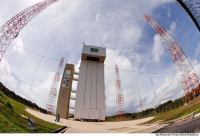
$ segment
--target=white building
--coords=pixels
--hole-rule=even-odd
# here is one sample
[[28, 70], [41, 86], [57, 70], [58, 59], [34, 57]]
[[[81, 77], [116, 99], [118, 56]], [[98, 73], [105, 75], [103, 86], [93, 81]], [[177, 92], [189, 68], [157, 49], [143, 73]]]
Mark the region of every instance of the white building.
[[80, 120], [83, 119], [90, 119], [97, 120], [102, 121], [100, 120], [105, 120], [105, 102], [104, 81], [104, 61], [106, 57], [106, 48], [88, 45], [83, 45], [82, 55], [80, 68], [78, 82], [76, 96], [75, 108], [74, 119]]

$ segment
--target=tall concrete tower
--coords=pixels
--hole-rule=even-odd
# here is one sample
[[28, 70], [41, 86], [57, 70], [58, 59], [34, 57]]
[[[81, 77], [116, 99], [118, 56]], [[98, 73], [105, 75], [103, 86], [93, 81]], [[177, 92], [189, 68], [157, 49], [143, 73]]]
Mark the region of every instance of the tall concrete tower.
[[105, 120], [105, 102], [104, 81], [104, 61], [106, 57], [106, 48], [99, 47], [90, 45], [83, 45], [82, 55], [78, 81], [76, 96], [75, 109], [74, 119], [80, 120], [83, 119], [87, 119], [96, 120], [100, 121]]
[[70, 104], [70, 100], [72, 87], [72, 83], [75, 70], [75, 68], [73, 64], [66, 64], [65, 67], [63, 74], [62, 79], [60, 86], [59, 94], [58, 98], [57, 107], [56, 113], [59, 113], [61, 118], [69, 119], [68, 118], [70, 105], [68, 104]]

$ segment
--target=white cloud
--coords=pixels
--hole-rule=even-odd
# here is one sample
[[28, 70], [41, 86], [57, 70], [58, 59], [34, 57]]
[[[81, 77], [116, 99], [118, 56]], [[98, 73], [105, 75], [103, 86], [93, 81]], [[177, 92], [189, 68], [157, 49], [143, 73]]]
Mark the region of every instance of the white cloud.
[[12, 89], [16, 88], [16, 85], [17, 81], [11, 74], [11, 70], [7, 61], [3, 58], [2, 59], [0, 62], [0, 70], [1, 74], [0, 78], [2, 82], [3, 83], [11, 87], [12, 87]]
[[170, 19], [171, 15], [169, 11], [168, 10], [167, 14]]
[[98, 12], [96, 15], [96, 22], [97, 20], [100, 15]]
[[20, 90], [23, 91], [21, 93], [24, 98], [27, 98], [30, 88], [30, 86], [29, 85], [22, 82], [20, 86]]
[[137, 24], [133, 25], [136, 26], [131, 29], [124, 29], [124, 33], [123, 31], [124, 37], [123, 38], [125, 39], [127, 43], [131, 43], [133, 45], [137, 43], [141, 37], [142, 35], [142, 30]]
[[196, 50], [195, 55], [196, 56], [199, 54], [200, 50], [200, 43], [198, 43], [198, 47], [194, 50]]
[[[181, 97], [184, 96], [184, 92], [182, 86], [181, 80], [178, 71], [176, 71], [176, 73], [169, 75], [165, 78], [164, 82], [160, 87], [156, 89], [157, 101], [158, 104], [161, 104], [167, 101], [176, 99]], [[197, 62], [197, 60], [192, 60], [194, 61], [191, 61], [193, 65], [195, 71], [197, 75], [197, 77], [200, 77], [200, 63]], [[146, 105], [150, 105], [150, 104], [154, 103], [154, 97], [153, 93], [149, 99], [145, 102]]]
[[169, 19], [171, 16], [170, 10], [171, 11], [169, 7], [168, 8], [167, 15]]
[[[48, 96], [53, 80], [55, 73], [56, 72], [49, 72], [48, 75], [44, 81], [40, 83], [38, 82], [34, 82], [32, 85], [31, 89], [30, 90], [30, 85], [26, 84], [22, 82], [20, 86], [20, 95], [27, 99], [28, 96], [28, 100], [31, 100], [33, 102], [38, 102], [36, 103], [40, 105], [38, 106], [42, 106], [41, 107], [46, 109], [46, 107]], [[60, 86], [58, 86], [58, 90], [57, 95], [59, 92], [59, 88]], [[60, 85], [60, 83], [58, 84]]]
[[[169, 76], [165, 79], [164, 84], [161, 84], [161, 86], [155, 90], [157, 98], [156, 96], [156, 104], [158, 105], [165, 102], [169, 100], [173, 100], [173, 99], [182, 97], [183, 96], [183, 92], [181, 88], [182, 88], [181, 81], [179, 75], [178, 71], [175, 75], [175, 76], [173, 75]], [[155, 101], [154, 94], [152, 94], [150, 98], [149, 97], [145, 103], [145, 105], [151, 105], [155, 106]]]
[[153, 39], [154, 41], [153, 51], [152, 52], [154, 61], [157, 62], [159, 62], [161, 57], [162, 56], [164, 52], [164, 48], [165, 48], [163, 44], [163, 42], [158, 34], [156, 34]]
[[15, 51], [21, 55], [22, 55], [26, 54], [23, 48], [24, 45], [22, 40], [20, 36], [18, 36], [13, 42], [14, 46], [13, 47], [13, 51]]
[[[107, 98], [108, 115], [114, 112], [116, 112], [116, 110], [114, 111], [110, 111], [110, 107], [115, 107], [116, 105], [116, 90], [115, 83], [116, 79], [115, 70], [115, 64], [117, 64], [119, 69], [122, 70], [132, 69], [131, 68], [131, 63], [129, 59], [122, 55], [117, 54], [120, 53], [111, 49], [107, 49], [106, 51], [108, 55], [107, 56], [105, 62], [105, 87]], [[122, 71], [118, 71], [120, 72], [120, 76], [122, 84], [123, 94], [124, 94], [124, 98], [126, 98], [124, 101], [125, 106], [126, 108], [128, 104], [132, 99], [133, 98], [129, 95], [132, 93], [129, 87], [128, 87], [131, 83], [132, 77], [127, 75], [129, 75], [129, 73], [123, 73]]]
[[173, 37], [177, 35], [175, 33], [176, 27], [176, 22], [172, 22], [170, 25], [170, 29], [166, 31]]

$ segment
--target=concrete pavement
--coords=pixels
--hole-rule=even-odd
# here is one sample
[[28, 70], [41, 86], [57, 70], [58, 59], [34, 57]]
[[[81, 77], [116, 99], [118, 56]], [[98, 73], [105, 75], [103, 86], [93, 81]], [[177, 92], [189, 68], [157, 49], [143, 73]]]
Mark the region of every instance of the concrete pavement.
[[150, 117], [142, 119], [126, 121], [110, 122], [88, 122], [78, 121], [74, 121], [71, 119], [60, 119], [60, 122], [55, 122], [55, 116], [44, 114], [43, 113], [26, 108], [25, 110], [29, 113], [36, 117], [49, 122], [64, 126], [68, 126], [67, 132], [66, 130], [65, 133], [150, 133], [159, 129], [167, 125], [165, 124], [161, 125], [155, 124], [146, 126], [144, 125], [140, 125], [138, 124], [143, 123], [150, 120], [154, 118], [155, 117]]

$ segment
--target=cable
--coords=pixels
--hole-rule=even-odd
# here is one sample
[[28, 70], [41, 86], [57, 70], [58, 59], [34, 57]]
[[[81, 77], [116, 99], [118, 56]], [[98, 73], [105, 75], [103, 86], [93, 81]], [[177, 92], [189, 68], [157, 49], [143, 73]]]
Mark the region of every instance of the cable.
[[[61, 29], [68, 19], [67, 18], [58, 30], [51, 40], [47, 47], [45, 51], [41, 57], [41, 59], [36, 70], [31, 83], [29, 91], [30, 92], [32, 85], [32, 83], [35, 77], [35, 73], [36, 74], [41, 62], [44, 57], [44, 56], [46, 53], [46, 52], [55, 38], [58, 33]], [[28, 94], [27, 98], [28, 100], [29, 92]], [[76, 11], [78, 9], [77, 7]], [[70, 15], [71, 16], [73, 13]]]
[[[23, 38], [25, 39], [21, 41], [25, 42], [27, 40], [30, 35], [31, 34], [32, 34], [36, 27], [37, 29], [38, 25], [39, 27], [42, 22], [43, 24], [44, 19], [36, 25], [31, 31], [29, 34], [27, 34], [25, 38]], [[17, 51], [17, 49], [16, 49], [11, 57], [7, 63], [9, 64], [13, 57]], [[13, 43], [10, 44], [13, 45], [24, 50], [25, 49], [19, 46], [17, 46]], [[3, 73], [5, 73], [6, 67], [5, 67], [3, 71]], [[49, 18], [49, 16], [45, 18], [45, 19]], [[28, 51], [27, 50], [27, 52], [28, 52]], [[2, 74], [2, 73], [1, 72], [1, 74]]]
[[[63, 33], [64, 37], [64, 43], [65, 53], [66, 59], [67, 57], [66, 49], [65, 40], [65, 27], [63, 30], [64, 35]], [[63, 8], [64, 14], [64, 19], [66, 17], [65, 14], [65, 9], [63, 5], [62, 0], [61, 0], [61, 4]]]
[[[56, 42], [55, 42], [56, 40], [54, 40], [54, 44], [53, 44], [55, 48], [58, 52], [60, 54], [60, 57], [62, 58], [62, 56], [60, 50], [58, 48], [57, 49], [55, 44]], [[56, 13], [55, 13], [56, 14], [54, 19], [57, 22], [57, 8], [58, 8], [58, 2], [56, 6]], [[53, 26], [54, 26], [54, 23], [53, 23]], [[53, 22], [55, 22], [53, 21]], [[56, 39], [56, 37], [55, 38]], [[54, 33], [54, 32], [53, 33]]]
[[[61, 61], [58, 59], [52, 58], [40, 55], [32, 52], [20, 47], [20, 46], [15, 45], [15, 46], [24, 50], [28, 52], [37, 56], [43, 57], [49, 59], [57, 61]], [[119, 69], [121, 71], [135, 72], [140, 73], [148, 74], [148, 72], [142, 71], [129, 70], [125, 70]], [[150, 73], [153, 74], [166, 74], [175, 72], [176, 70], [175, 71], [171, 71], [160, 73], [161, 72], [157, 73]], [[116, 70], [114, 68], [104, 67], [104, 68], [109, 69], [111, 69]], [[76, 64], [80, 64], [82, 63], [72, 62], [71, 63]], [[65, 61], [63, 62], [67, 62], [69, 61]]]

